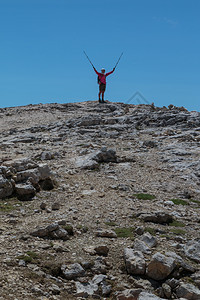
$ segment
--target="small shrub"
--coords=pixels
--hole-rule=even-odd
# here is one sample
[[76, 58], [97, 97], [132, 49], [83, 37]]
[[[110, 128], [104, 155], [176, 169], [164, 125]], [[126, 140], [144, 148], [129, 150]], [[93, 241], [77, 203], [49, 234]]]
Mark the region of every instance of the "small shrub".
[[152, 200], [156, 198], [155, 195], [140, 193], [136, 194], [134, 194], [134, 198], [135, 197], [140, 200]]
[[133, 238], [133, 234], [134, 228], [130, 227], [126, 228], [115, 228], [114, 230], [117, 235], [117, 237], [126, 238], [128, 237]]
[[186, 200], [180, 199], [170, 199], [170, 201], [171, 201], [176, 205], [188, 205], [188, 202]]

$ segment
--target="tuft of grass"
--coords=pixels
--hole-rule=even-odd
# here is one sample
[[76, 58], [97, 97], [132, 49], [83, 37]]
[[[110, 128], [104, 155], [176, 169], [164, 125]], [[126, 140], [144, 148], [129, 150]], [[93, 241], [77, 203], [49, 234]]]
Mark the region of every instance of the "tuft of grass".
[[71, 225], [68, 225], [64, 226], [64, 228], [68, 233], [70, 235], [74, 235], [73, 226]]
[[26, 254], [18, 256], [17, 259], [23, 260], [27, 263], [31, 263], [34, 259], [40, 258], [38, 256], [38, 254], [35, 254], [37, 253], [31, 251], [27, 251]]
[[192, 202], [200, 205], [200, 201], [199, 200], [191, 199], [190, 198], [190, 202]]
[[188, 202], [186, 200], [180, 199], [170, 199], [170, 201], [171, 201], [176, 205], [188, 205]]
[[8, 203], [1, 203], [0, 206], [0, 211], [3, 212], [8, 212], [12, 210], [14, 210], [14, 206]]
[[11, 198], [6, 199], [6, 202], [0, 202], [0, 212], [9, 212], [13, 210], [17, 209], [17, 206], [22, 206], [22, 203], [18, 201], [19, 200], [15, 197], [11, 197]]
[[81, 230], [83, 233], [87, 233], [89, 229], [87, 226], [81, 225], [77, 225], [77, 229]]
[[152, 200], [156, 198], [155, 195], [140, 193], [136, 194], [133, 195], [133, 196], [140, 200]]
[[111, 221], [109, 222], [105, 222], [105, 225], [112, 226], [117, 226], [117, 224], [115, 222]]
[[169, 232], [171, 232], [177, 235], [182, 235], [186, 234], [186, 231], [178, 228], [173, 228], [169, 230], [171, 231]]
[[173, 222], [169, 223], [169, 226], [178, 227], [185, 227], [185, 224], [179, 221], [175, 220]]
[[150, 227], [145, 227], [144, 230], [144, 232], [148, 232], [149, 233], [153, 236], [157, 235], [156, 234], [156, 232], [154, 228]]
[[30, 256], [26, 255], [21, 255], [17, 257], [17, 259], [25, 261], [27, 263], [31, 263], [32, 262], [32, 258]]
[[114, 230], [117, 235], [117, 237], [124, 238], [129, 238], [127, 237], [132, 238], [133, 238], [133, 234], [134, 228], [130, 227], [126, 227], [128, 228], [115, 228]]
[[26, 254], [33, 259], [34, 259], [38, 258], [38, 254], [32, 251], [27, 251]]

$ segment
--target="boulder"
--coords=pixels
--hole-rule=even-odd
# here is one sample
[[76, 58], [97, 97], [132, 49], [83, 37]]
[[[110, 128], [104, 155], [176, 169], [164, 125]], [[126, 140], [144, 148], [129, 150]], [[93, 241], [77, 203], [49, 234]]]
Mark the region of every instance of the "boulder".
[[13, 186], [10, 180], [6, 179], [4, 175], [0, 175], [0, 199], [1, 199], [11, 196], [13, 192]]
[[102, 230], [95, 231], [97, 232], [95, 233], [97, 237], [101, 237], [112, 238], [117, 238], [117, 235], [114, 231], [110, 230], [106, 230], [102, 229]]
[[140, 240], [144, 242], [145, 244], [151, 248], [156, 246], [157, 244], [157, 239], [154, 237], [148, 232], [144, 233], [140, 238]]
[[95, 275], [92, 280], [90, 280], [87, 282], [82, 283], [77, 281], [76, 283], [75, 281], [76, 291], [76, 296], [78, 297], [82, 297], [86, 298], [90, 296], [92, 297], [92, 296], [96, 298], [95, 295], [97, 296], [101, 292], [102, 295], [105, 296], [109, 295], [111, 291], [111, 286], [106, 282], [107, 276], [101, 274], [99, 275]]
[[176, 293], [177, 297], [186, 299], [191, 300], [199, 300], [200, 298], [200, 290], [196, 287], [193, 285], [189, 283], [185, 283], [181, 282], [180, 286], [176, 289]]
[[105, 162], [105, 163], [112, 162], [117, 162], [117, 158], [115, 150], [111, 149], [106, 149], [108, 148], [104, 147], [99, 150], [95, 151], [87, 155], [83, 156], [77, 158], [75, 163], [76, 165], [76, 167], [84, 169], [93, 169], [98, 168], [99, 164]]
[[29, 183], [25, 183], [27, 184], [17, 184], [15, 185], [15, 189], [18, 199], [23, 200], [30, 200], [34, 197], [36, 193], [36, 189]]
[[187, 243], [184, 248], [185, 255], [190, 259], [191, 259], [199, 263], [200, 263], [200, 241], [199, 239], [197, 240], [192, 240]]
[[151, 254], [151, 250], [147, 244], [145, 242], [140, 240], [141, 239], [135, 239], [133, 246], [134, 250], [140, 251], [145, 254]]
[[58, 202], [54, 202], [52, 205], [52, 210], [59, 210], [60, 208], [60, 204]]
[[148, 233], [144, 233], [140, 238], [136, 239], [135, 238], [134, 244], [133, 246], [135, 250], [141, 251], [143, 253], [147, 254], [151, 254], [151, 248], [156, 246], [157, 242], [156, 238], [151, 235], [151, 234], [147, 232]]
[[135, 275], [141, 275], [145, 274], [145, 269], [146, 265], [144, 257], [142, 253], [143, 252], [132, 250], [134, 249], [126, 248], [124, 250], [124, 259], [126, 267], [128, 274]]
[[164, 298], [161, 298], [151, 293], [147, 292], [141, 292], [139, 295], [138, 300], [148, 300], [146, 299], [151, 300], [161, 300]]
[[[139, 295], [142, 291], [142, 289], [127, 289], [121, 292], [117, 292], [117, 294], [116, 299], [119, 300], [138, 300]], [[145, 299], [146, 300], [149, 298]]]
[[175, 263], [175, 259], [173, 258], [168, 257], [158, 252], [152, 256], [152, 257], [150, 262], [147, 267], [147, 276], [155, 280], [161, 280], [166, 279], [169, 275], [174, 269], [176, 265]]
[[56, 239], [54, 240], [60, 239], [65, 241], [69, 239], [69, 235], [68, 232], [57, 224], [52, 224], [44, 228], [39, 228], [32, 232], [31, 235], [37, 237], [47, 239]]
[[172, 222], [173, 221], [173, 217], [168, 213], [160, 211], [156, 212], [152, 214], [147, 214], [141, 215], [141, 217], [144, 221], [145, 222], [151, 222], [161, 224], [168, 224]]
[[92, 296], [96, 293], [97, 293], [99, 287], [98, 286], [98, 285], [90, 281], [91, 282], [82, 283], [78, 281], [76, 283], [75, 281], [76, 293], [76, 297], [81, 297], [86, 298], [90, 296]]
[[96, 254], [106, 256], [108, 255], [109, 249], [106, 245], [97, 245], [99, 246], [95, 246], [94, 251], [95, 249]]
[[75, 264], [66, 265], [62, 265], [61, 267], [61, 271], [65, 278], [68, 280], [77, 279], [75, 278], [81, 277], [85, 275], [85, 271], [81, 265], [77, 263], [73, 263]]

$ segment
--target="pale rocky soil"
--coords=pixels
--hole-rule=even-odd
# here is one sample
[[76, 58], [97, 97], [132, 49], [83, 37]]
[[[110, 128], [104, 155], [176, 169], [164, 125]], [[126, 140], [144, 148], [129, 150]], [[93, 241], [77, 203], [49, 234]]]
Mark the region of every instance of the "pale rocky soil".
[[[10, 203], [15, 206], [9, 211], [0, 210], [0, 284], [1, 290], [0, 299], [18, 300], [25, 299], [77, 299], [74, 281], [65, 279], [56, 270], [61, 264], [76, 263], [95, 260], [97, 256], [92, 256], [83, 249], [89, 246], [107, 245], [109, 249], [108, 257], [103, 258], [107, 265], [107, 275], [112, 286], [112, 294], [99, 299], [116, 299], [116, 292], [139, 287], [134, 278], [126, 272], [123, 256], [124, 247], [133, 247], [134, 239], [140, 236], [134, 231], [138, 227], [156, 229], [157, 247], [152, 249], [152, 253], [170, 251], [175, 252], [198, 271], [200, 263], [188, 259], [185, 255], [183, 245], [192, 240], [199, 239], [199, 226], [200, 222], [199, 209], [200, 205], [189, 198], [200, 201], [200, 164], [199, 160], [200, 130], [200, 118], [197, 112], [190, 113], [177, 108], [167, 109], [154, 108], [148, 105], [128, 105], [117, 103], [100, 104], [93, 101], [74, 104], [49, 104], [0, 109], [0, 165], [5, 165], [8, 161], [27, 157], [37, 162], [41, 162], [41, 153], [46, 151], [52, 154], [52, 159], [45, 160], [54, 174], [55, 189], [48, 191], [39, 191], [31, 201], [19, 201], [15, 197], [1, 200], [2, 204]], [[74, 234], [68, 241], [43, 239], [29, 235], [38, 227], [44, 227], [62, 219], [73, 226]], [[103, 147], [116, 150], [118, 162], [101, 163], [96, 170], [82, 169], [76, 166], [76, 159]], [[149, 222], [145, 223], [140, 217], [140, 213], [152, 213], [156, 211], [165, 211], [185, 224], [184, 233], [175, 234], [170, 230], [175, 227]], [[133, 238], [110, 238], [96, 237], [95, 233], [99, 228], [112, 230], [122, 227], [133, 228]], [[151, 116], [156, 113], [158, 115], [174, 114], [176, 119], [182, 115], [191, 115], [191, 120], [176, 121], [172, 125], [164, 123], [158, 126], [160, 120], [151, 121]], [[27, 251], [34, 251], [39, 257], [24, 266], [19, 265], [19, 255], [25, 255]], [[154, 200], [137, 200], [136, 193], [147, 193], [155, 196]], [[174, 198], [185, 199], [190, 205], [176, 205], [167, 201]], [[50, 208], [54, 202], [60, 203], [60, 209], [54, 211]], [[39, 209], [41, 202], [45, 202], [49, 211]], [[150, 261], [151, 255], [145, 255], [146, 263]], [[144, 289], [155, 293], [154, 289], [148, 286]], [[185, 274], [182, 279], [186, 281], [191, 274]], [[139, 120], [130, 121], [133, 116], [138, 116]], [[96, 273], [87, 274], [86, 280]], [[153, 145], [147, 143], [153, 141]], [[54, 285], [59, 289], [58, 293]]]

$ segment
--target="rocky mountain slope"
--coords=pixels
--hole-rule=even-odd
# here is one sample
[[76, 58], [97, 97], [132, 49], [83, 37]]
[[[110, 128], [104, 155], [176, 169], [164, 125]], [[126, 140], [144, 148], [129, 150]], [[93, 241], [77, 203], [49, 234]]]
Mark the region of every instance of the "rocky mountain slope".
[[1, 300], [42, 299], [115, 299], [119, 300], [178, 299], [200, 299], [200, 241], [199, 232], [200, 218], [199, 214], [200, 202], [200, 113], [173, 106], [158, 108], [153, 105], [128, 105], [121, 103], [110, 103], [102, 104], [92, 101], [73, 104], [42, 104], [0, 109], [0, 260], [0, 272]]

